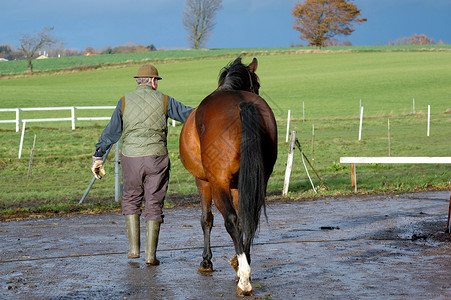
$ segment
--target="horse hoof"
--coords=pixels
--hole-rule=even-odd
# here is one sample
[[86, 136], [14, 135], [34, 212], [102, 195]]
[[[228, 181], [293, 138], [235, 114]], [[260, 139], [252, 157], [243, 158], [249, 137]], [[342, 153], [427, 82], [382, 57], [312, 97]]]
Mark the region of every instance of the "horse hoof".
[[210, 273], [214, 271], [213, 268], [207, 268], [199, 267], [198, 270], [198, 272], [203, 273]]
[[236, 292], [238, 296], [252, 296], [253, 291], [252, 288], [248, 291], [245, 291], [243, 290], [239, 287], [238, 286]]
[[205, 261], [201, 263], [198, 269], [198, 272], [202, 273], [206, 273], [213, 272], [213, 266], [211, 262], [210, 262]]

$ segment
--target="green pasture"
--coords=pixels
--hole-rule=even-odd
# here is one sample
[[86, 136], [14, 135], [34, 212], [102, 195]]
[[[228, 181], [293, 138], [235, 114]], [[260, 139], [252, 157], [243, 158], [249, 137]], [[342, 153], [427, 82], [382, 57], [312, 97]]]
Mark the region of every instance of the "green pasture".
[[[271, 55], [275, 53], [290, 53], [298, 51], [316, 51], [314, 47], [286, 47], [284, 48], [263, 48], [213, 49], [191, 50], [173, 50], [167, 51], [163, 50], [148, 52], [98, 55], [85, 57], [81, 56], [64, 57], [39, 60], [34, 60], [33, 66], [35, 72], [43, 72], [67, 69], [79, 69], [79, 70], [109, 66], [114, 66], [133, 63], [139, 63], [147, 61], [160, 62], [167, 62], [172, 61], [204, 59], [235, 56], [242, 54], [254, 54], [258, 56]], [[394, 46], [336, 46], [323, 48], [323, 52], [336, 51], [371, 52], [378, 51], [429, 51], [433, 50], [448, 51], [451, 49], [451, 45], [398, 45]], [[9, 61], [0, 63], [0, 75], [6, 75], [26, 73], [28, 64], [25, 59], [20, 61]]]
[[[358, 117], [359, 111], [360, 99], [366, 116], [401, 115], [411, 113], [414, 98], [416, 111], [426, 113], [429, 104], [433, 114], [445, 112], [450, 107], [451, 95], [449, 80], [451, 73], [451, 52], [391, 52], [380, 51], [351, 53], [334, 52], [263, 55], [258, 57], [259, 63], [258, 74], [261, 80], [261, 94], [269, 102], [278, 118], [285, 118], [289, 108], [292, 112], [292, 117], [302, 118], [302, 104], [304, 103], [306, 119], [332, 119]], [[134, 63], [117, 68], [103, 68], [91, 71], [67, 73], [50, 73], [44, 75], [0, 80], [1, 102], [0, 108], [59, 106], [115, 105], [120, 97], [134, 88], [135, 84], [132, 78], [139, 64]], [[164, 79], [159, 82], [159, 89], [188, 105], [196, 105], [217, 86], [217, 79], [220, 69], [234, 58], [226, 57], [161, 63], [157, 64], [159, 71]], [[244, 62], [250, 62], [252, 56], [244, 56]]]
[[[351, 193], [349, 166], [339, 164], [339, 156], [388, 156], [388, 134], [387, 123], [390, 118], [391, 156], [451, 156], [451, 91], [449, 83], [451, 76], [451, 51], [363, 51], [333, 51], [316, 53], [298, 52], [279, 52], [257, 56], [259, 62], [258, 73], [261, 83], [261, 95], [268, 101], [276, 116], [279, 128], [279, 155], [274, 172], [269, 182], [268, 193], [273, 197], [278, 197], [282, 191], [288, 147], [285, 141], [287, 129], [287, 111], [291, 110], [290, 130], [295, 130], [306, 156], [311, 160], [327, 187], [319, 189], [320, 196]], [[85, 122], [79, 121], [76, 130], [71, 130], [69, 122], [27, 123], [21, 160], [17, 158], [21, 134], [16, 132], [14, 124], [0, 124], [0, 210], [48, 206], [54, 209], [58, 205], [76, 205], [91, 180], [90, 163], [95, 144], [107, 121]], [[140, 63], [131, 63], [79, 72], [49, 72], [38, 75], [0, 78], [0, 108], [72, 106], [115, 106], [121, 96], [134, 89], [135, 85], [133, 78]], [[219, 70], [242, 51], [232, 52], [226, 55], [204, 59], [199, 58], [160, 60], [155, 62], [163, 79], [159, 83], [159, 89], [188, 105], [197, 106], [203, 98], [216, 88]], [[451, 165], [382, 165], [376, 164], [357, 166], [359, 192], [400, 192], [432, 188], [447, 189], [451, 187]], [[178, 154], [178, 138], [182, 124], [169, 128], [168, 144], [171, 155], [172, 169], [169, 196], [197, 194], [194, 179], [181, 165]], [[302, 198], [314, 196], [299, 153], [296, 149], [289, 191], [290, 198]], [[109, 204], [114, 197], [114, 170], [112, 162], [114, 150], [106, 163], [107, 177], [96, 182], [87, 199], [87, 203], [99, 201]], [[70, 117], [69, 112], [21, 112], [21, 118]], [[109, 116], [113, 110], [101, 111], [77, 111], [77, 116]], [[362, 140], [358, 141], [360, 102], [364, 108]], [[34, 135], [36, 140], [31, 176], [27, 178], [30, 156]], [[431, 135], [426, 137], [427, 105], [431, 105]], [[0, 112], [0, 119], [15, 119], [15, 112]], [[242, 56], [245, 63], [249, 63], [255, 54]], [[314, 184], [319, 185], [317, 178], [309, 167]], [[415, 114], [413, 114], [413, 99], [415, 99]], [[316, 133], [312, 139], [312, 127]]]

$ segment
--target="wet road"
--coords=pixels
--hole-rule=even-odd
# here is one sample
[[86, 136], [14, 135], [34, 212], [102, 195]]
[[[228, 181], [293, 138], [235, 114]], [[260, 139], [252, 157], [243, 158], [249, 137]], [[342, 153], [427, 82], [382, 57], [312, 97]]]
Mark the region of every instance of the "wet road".
[[[400, 195], [352, 197], [296, 202], [268, 202], [267, 207], [268, 223], [262, 218], [261, 228], [251, 251], [254, 295], [248, 299], [371, 299], [377, 298], [400, 299], [451, 299], [451, 236], [445, 233], [449, 200], [449, 191]], [[145, 265], [143, 251], [140, 259], [129, 260], [125, 257], [128, 250], [124, 217], [118, 214], [86, 215], [1, 223], [0, 299], [235, 299], [235, 275], [228, 263], [234, 252], [231, 240], [224, 228], [222, 216], [216, 212], [212, 237], [214, 273], [205, 276], [196, 271], [201, 259], [203, 238], [199, 220], [200, 207], [165, 209], [165, 222], [161, 230], [158, 256], [161, 266], [149, 267]], [[140, 232], [144, 243], [144, 222]]]

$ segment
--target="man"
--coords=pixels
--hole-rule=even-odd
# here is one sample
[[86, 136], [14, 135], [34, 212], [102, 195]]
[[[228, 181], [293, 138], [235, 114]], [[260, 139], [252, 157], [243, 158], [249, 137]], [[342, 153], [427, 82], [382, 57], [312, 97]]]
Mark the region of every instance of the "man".
[[167, 117], [183, 123], [193, 109], [158, 91], [158, 80], [162, 79], [153, 65], [147, 64], [140, 66], [135, 77], [138, 85], [136, 89], [120, 99], [109, 123], [103, 131], [96, 146], [96, 151], [93, 157], [92, 171], [98, 180], [106, 174], [102, 164], [102, 157], [110, 146], [118, 141], [123, 136], [122, 155], [121, 161], [123, 178], [123, 193], [122, 208], [125, 218], [130, 247], [128, 258], [140, 258], [140, 225], [141, 205], [144, 196], [146, 202], [144, 216], [146, 223], [145, 263], [149, 265], [156, 265], [160, 263], [156, 256], [160, 226], [164, 217], [162, 209], [168, 186], [170, 164], [167, 147]]

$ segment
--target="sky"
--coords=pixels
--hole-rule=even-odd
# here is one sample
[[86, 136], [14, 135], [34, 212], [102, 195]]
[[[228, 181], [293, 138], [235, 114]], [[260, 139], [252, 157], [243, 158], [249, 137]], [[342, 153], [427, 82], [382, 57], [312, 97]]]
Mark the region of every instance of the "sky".
[[[18, 47], [21, 35], [25, 33], [36, 33], [47, 27], [54, 26], [53, 36], [62, 41], [65, 48], [82, 50], [89, 46], [98, 49], [123, 45], [130, 43], [147, 46], [152, 44], [158, 49], [188, 49], [187, 32], [182, 25], [183, 13], [186, 0], [25, 0], [0, 0], [0, 45], [9, 44]], [[351, 41], [352, 45], [387, 45], [389, 41], [418, 34], [424, 34], [437, 42], [441, 40], [445, 43], [451, 44], [451, 0], [353, 0], [363, 15], [368, 21], [355, 27], [355, 31], [349, 36], [337, 36], [340, 41]], [[293, 29], [294, 18], [291, 14], [292, 9], [299, 0], [223, 0], [222, 9], [217, 12], [215, 28], [207, 43], [206, 48], [246, 48], [269, 47], [288, 47], [292, 45], [307, 45], [306, 41], [299, 39], [299, 32]]]

